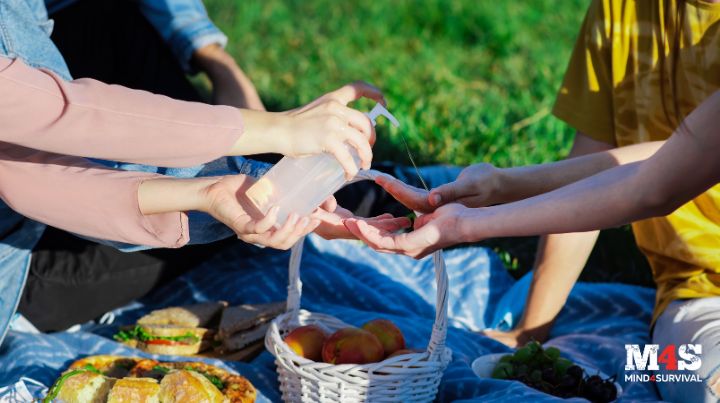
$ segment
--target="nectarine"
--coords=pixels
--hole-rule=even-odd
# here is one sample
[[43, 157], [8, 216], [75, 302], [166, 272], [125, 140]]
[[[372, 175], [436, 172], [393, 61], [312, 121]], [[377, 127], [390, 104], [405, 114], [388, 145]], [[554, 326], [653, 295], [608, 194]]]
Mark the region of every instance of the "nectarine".
[[374, 362], [378, 362], [384, 358], [384, 351], [382, 345], [375, 335], [365, 330], [354, 328], [345, 328], [337, 331], [326, 340], [322, 350], [322, 358], [326, 363], [337, 364], [364, 364]]
[[405, 342], [403, 334], [400, 330], [392, 321], [385, 319], [375, 319], [364, 324], [362, 328], [370, 332], [376, 336], [383, 346], [385, 356], [388, 356], [399, 350], [405, 349]]
[[317, 325], [305, 325], [297, 328], [290, 332], [284, 339], [285, 343], [297, 354], [312, 361], [321, 362], [322, 358], [322, 349], [328, 335]]

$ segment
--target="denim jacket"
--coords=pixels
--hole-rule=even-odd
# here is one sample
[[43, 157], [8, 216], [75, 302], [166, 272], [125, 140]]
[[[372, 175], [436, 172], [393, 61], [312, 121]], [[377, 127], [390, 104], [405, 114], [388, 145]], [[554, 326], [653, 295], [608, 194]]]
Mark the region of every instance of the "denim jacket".
[[[50, 39], [53, 23], [49, 20], [46, 7], [42, 0], [0, 0], [0, 55], [22, 59], [30, 66], [49, 69], [69, 81], [71, 76], [63, 57]], [[45, 225], [26, 218], [16, 213], [0, 200], [0, 344], [5, 336], [17, 307], [27, 276], [32, 250], [44, 231]], [[208, 19], [200, 0], [144, 0], [140, 1], [146, 14], [169, 42], [181, 60], [187, 61], [194, 48], [225, 38]], [[118, 169], [152, 172], [178, 177], [208, 176], [235, 173], [240, 173], [258, 177], [267, 170], [268, 165], [238, 157], [220, 159], [199, 166], [186, 168], [164, 168], [107, 161], [96, 161]], [[208, 243], [231, 235], [231, 231], [205, 214], [190, 212], [190, 235], [192, 243]], [[124, 245], [97, 240], [126, 251], [141, 249], [141, 246]], [[61, 1], [49, 0], [54, 4]]]

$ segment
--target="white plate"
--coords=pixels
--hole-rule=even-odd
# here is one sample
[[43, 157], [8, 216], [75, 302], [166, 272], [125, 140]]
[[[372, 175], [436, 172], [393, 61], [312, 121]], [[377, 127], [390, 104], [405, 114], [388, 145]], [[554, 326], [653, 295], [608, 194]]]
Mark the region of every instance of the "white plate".
[[[501, 358], [508, 354], [502, 353], [495, 353], [481, 356], [474, 360], [471, 366], [474, 373], [481, 378], [491, 378], [493, 370]], [[586, 374], [597, 374], [604, 379], [609, 378], [605, 374], [593, 368], [579, 364], [576, 364], [584, 370]], [[623, 391], [621, 386], [615, 381], [615, 385], [617, 389], [617, 398], [621, 396]]]

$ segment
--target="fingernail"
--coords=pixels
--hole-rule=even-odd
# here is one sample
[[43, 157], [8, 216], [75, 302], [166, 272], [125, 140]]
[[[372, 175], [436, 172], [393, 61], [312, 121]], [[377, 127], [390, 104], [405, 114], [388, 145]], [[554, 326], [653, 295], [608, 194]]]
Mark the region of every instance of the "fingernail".
[[438, 205], [441, 203], [442, 199], [441, 195], [439, 194], [434, 194], [430, 197], [432, 198], [432, 202], [434, 205]]

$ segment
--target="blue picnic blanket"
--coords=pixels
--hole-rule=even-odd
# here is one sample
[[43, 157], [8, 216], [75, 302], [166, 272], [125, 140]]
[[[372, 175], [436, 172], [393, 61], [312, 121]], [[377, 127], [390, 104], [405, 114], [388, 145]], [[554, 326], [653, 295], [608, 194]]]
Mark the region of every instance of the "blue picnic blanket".
[[[233, 304], [278, 301], [286, 298], [288, 253], [258, 248], [238, 243], [143, 299], [114, 312], [115, 325], [86, 325], [82, 331], [72, 333], [32, 334], [11, 331], [0, 349], [0, 386], [12, 384], [22, 376], [33, 378], [49, 385], [70, 362], [85, 355], [106, 354], [144, 355], [109, 339], [118, 324], [130, 324], [150, 309], [213, 300], [225, 300]], [[357, 326], [370, 319], [381, 317], [393, 320], [404, 332], [410, 347], [423, 348], [428, 341], [434, 317], [435, 284], [432, 263], [427, 259], [419, 261], [399, 256], [379, 254], [355, 241], [326, 241], [312, 235], [306, 242], [301, 271], [303, 284], [302, 307], [312, 311], [331, 314]], [[471, 362], [480, 355], [511, 351], [507, 347], [476, 333], [483, 328], [511, 326], [521, 312], [530, 279], [513, 280], [493, 252], [481, 247], [465, 247], [445, 252], [450, 284], [448, 345], [453, 351], [453, 360], [446, 370], [437, 401], [557, 401], [517, 382], [477, 378], [471, 370]], [[624, 384], [622, 377], [625, 360], [624, 343], [648, 343], [648, 332], [655, 292], [646, 288], [617, 284], [580, 283], [574, 289], [553, 330], [550, 345], [556, 346], [569, 358], [610, 375], [617, 373], [624, 390], [621, 401], [655, 401], [659, 398], [653, 386], [646, 383]], [[248, 378], [259, 390], [259, 401], [280, 401], [273, 359], [269, 353], [265, 352], [250, 363], [207, 361], [225, 368], [234, 370]]]

